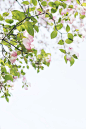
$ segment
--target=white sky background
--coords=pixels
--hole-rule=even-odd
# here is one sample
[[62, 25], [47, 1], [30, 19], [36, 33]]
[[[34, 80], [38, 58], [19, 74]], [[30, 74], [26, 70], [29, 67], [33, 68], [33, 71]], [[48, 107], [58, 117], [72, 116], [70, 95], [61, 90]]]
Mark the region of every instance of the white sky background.
[[31, 88], [27, 89], [29, 90], [27, 91], [21, 88], [22, 85], [21, 80], [17, 81], [15, 84], [14, 90], [12, 92], [13, 96], [10, 98], [10, 102], [8, 104], [4, 99], [0, 99], [0, 125], [1, 129], [86, 129], [86, 55], [86, 46], [85, 42], [79, 45], [79, 59], [75, 61], [75, 63], [71, 68], [69, 64], [65, 64], [64, 58], [62, 61], [51, 62], [50, 67], [45, 67], [45, 69], [39, 73], [37, 74], [35, 70], [31, 67], [30, 68], [27, 72], [27, 76], [26, 76], [28, 81], [31, 82]]

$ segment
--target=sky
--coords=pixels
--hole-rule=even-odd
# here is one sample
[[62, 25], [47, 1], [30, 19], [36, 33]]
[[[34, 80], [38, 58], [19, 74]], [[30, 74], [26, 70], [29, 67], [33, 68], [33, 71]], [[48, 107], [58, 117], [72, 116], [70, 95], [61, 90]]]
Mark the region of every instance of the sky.
[[31, 87], [29, 87], [27, 91], [21, 88], [22, 84], [21, 80], [17, 80], [17, 82], [15, 82], [14, 90], [10, 91], [12, 92], [12, 96], [9, 103], [7, 103], [4, 99], [0, 99], [0, 129], [52, 129], [86, 129], [86, 56], [85, 58], [86, 52], [86, 46], [85, 42], [81, 42], [79, 46], [79, 59], [75, 61], [75, 63], [71, 68], [69, 63], [67, 64], [66, 65], [64, 59], [54, 61], [51, 61], [50, 67], [45, 67], [45, 69], [39, 73], [37, 74], [35, 70], [30, 66], [30, 68], [27, 72], [26, 79], [31, 83]]
[[1, 129], [20, 129], [18, 128], [25, 129], [35, 129], [33, 128], [42, 129], [58, 129], [56, 128], [63, 129], [86, 129], [86, 77], [86, 60], [85, 53], [86, 55], [85, 47], [86, 47], [85, 43], [82, 43], [82, 47], [80, 47], [79, 58], [71, 68], [69, 64], [65, 64], [64, 60], [62, 61], [51, 62], [50, 68], [46, 67], [44, 68], [46, 69], [37, 74], [35, 70], [31, 67], [30, 68], [28, 72], [27, 70], [27, 80], [31, 82], [31, 86], [27, 91], [21, 88], [21, 80], [17, 81], [15, 84], [14, 90], [12, 92], [12, 96], [9, 103], [7, 103], [4, 99], [0, 99], [0, 125]]

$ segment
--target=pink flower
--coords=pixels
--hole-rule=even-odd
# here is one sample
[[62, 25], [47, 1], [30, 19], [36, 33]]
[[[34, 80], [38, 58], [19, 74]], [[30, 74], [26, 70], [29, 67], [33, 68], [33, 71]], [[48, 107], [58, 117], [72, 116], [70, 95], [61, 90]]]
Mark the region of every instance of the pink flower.
[[14, 76], [14, 79], [17, 79], [17, 76]]
[[73, 49], [74, 48], [70, 47], [68, 48], [68, 52], [73, 53]]
[[23, 77], [23, 82], [27, 81], [26, 80], [26, 77], [24, 75]]
[[61, 11], [61, 15], [63, 15], [67, 13], [65, 12], [67, 11], [63, 10]]
[[17, 55], [17, 53], [15, 51], [11, 53], [11, 56], [16, 57]]
[[78, 58], [79, 57], [79, 53], [75, 53], [75, 54], [77, 57]]
[[61, 20], [61, 23], [64, 23], [64, 20]]
[[23, 43], [26, 49], [29, 50], [33, 48], [32, 44], [30, 44], [34, 41], [33, 36], [29, 35], [27, 31], [26, 31], [22, 34], [27, 38], [23, 38]]
[[56, 18], [56, 16], [53, 16], [54, 21]]
[[72, 24], [75, 20], [75, 18], [73, 17], [71, 17], [69, 23]]
[[[25, 84], [24, 86], [24, 89], [27, 90], [28, 90], [28, 88]], [[28, 82], [27, 84], [30, 88], [31, 87], [31, 83]]]
[[82, 10], [81, 15], [85, 15], [85, 11], [83, 11]]
[[68, 61], [71, 61], [71, 56], [69, 55], [67, 55], [66, 58]]
[[31, 43], [26, 37], [24, 40], [23, 38], [23, 43], [26, 49], [29, 50], [31, 49]]
[[13, 63], [16, 61], [17, 57], [17, 52], [13, 51], [12, 53], [11, 51], [10, 57], [11, 55], [10, 62]]
[[74, 5], [74, 8], [77, 8], [77, 5]]
[[34, 41], [33, 36], [29, 35], [30, 34], [26, 31], [24, 31], [23, 35], [28, 39], [29, 39], [30, 42], [33, 42]]
[[[30, 82], [27, 82], [26, 77], [25, 76], [23, 76], [23, 81], [22, 82], [23, 82], [24, 88], [25, 90], [28, 90], [28, 86], [31, 87], [31, 83]], [[28, 86], [27, 85], [28, 85]]]
[[67, 0], [67, 2], [71, 2], [71, 0]]
[[18, 77], [16, 76], [13, 77], [13, 82], [15, 82], [16, 81]]
[[39, 14], [42, 12], [38, 11], [38, 15]]
[[28, 88], [25, 84], [24, 86], [24, 89], [27, 90], [28, 90]]

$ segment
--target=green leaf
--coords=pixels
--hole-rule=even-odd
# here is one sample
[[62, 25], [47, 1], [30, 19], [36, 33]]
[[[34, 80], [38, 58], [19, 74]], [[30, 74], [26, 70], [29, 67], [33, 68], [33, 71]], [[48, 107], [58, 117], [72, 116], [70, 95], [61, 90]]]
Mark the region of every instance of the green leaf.
[[67, 4], [65, 3], [61, 3], [61, 7], [62, 5], [64, 9], [66, 8]]
[[47, 3], [48, 2], [44, 1], [40, 4], [42, 4], [42, 6], [47, 6]]
[[5, 73], [7, 73], [7, 71], [5, 67], [4, 67], [0, 69], [2, 70], [1, 71]]
[[16, 20], [21, 21], [24, 19], [25, 19], [25, 15], [24, 12], [21, 12], [17, 10], [13, 10], [12, 13], [12, 18]]
[[14, 22], [13, 19], [6, 19], [5, 21], [10, 24], [12, 24]]
[[42, 12], [42, 10], [43, 9], [39, 8], [36, 10]]
[[12, 68], [11, 67], [10, 74], [11, 74], [15, 76], [18, 76], [18, 78], [20, 74], [19, 73], [16, 67]]
[[73, 40], [73, 34], [69, 33], [68, 34], [68, 39]]
[[55, 29], [51, 34], [51, 39], [55, 38], [57, 35], [57, 31]]
[[2, 98], [6, 97], [4, 96], [4, 95], [0, 97]]
[[63, 45], [64, 44], [64, 40], [60, 40], [58, 43], [59, 45]]
[[25, 75], [25, 73], [22, 69], [21, 71], [21, 74], [24, 75]]
[[27, 69], [29, 69], [29, 66], [27, 64]]
[[82, 38], [82, 35], [80, 34], [77, 35], [81, 38]]
[[74, 15], [75, 19], [76, 17], [78, 14], [78, 13], [77, 11]]
[[55, 3], [56, 7], [58, 7], [58, 6], [62, 4], [60, 3], [62, 2], [58, 1], [53, 2]]
[[34, 30], [32, 25], [31, 22], [27, 21], [24, 23], [24, 25], [27, 31], [30, 35], [34, 36]]
[[76, 54], [72, 55], [75, 59], [78, 59], [76, 55], [74, 55]]
[[39, 71], [41, 70], [37, 69], [37, 73], [41, 72]]
[[66, 64], [67, 63], [67, 59], [65, 54], [64, 59]]
[[69, 5], [68, 8], [73, 8], [73, 5]]
[[13, 81], [13, 79], [12, 75], [5, 75], [5, 82], [7, 82], [9, 80]]
[[1, 59], [0, 58], [0, 64], [1, 62], [4, 66], [4, 61]]
[[4, 12], [3, 15], [5, 17], [9, 15], [9, 13], [8, 12]]
[[24, 57], [24, 60], [27, 65], [28, 61], [26, 57]]
[[70, 28], [68, 24], [66, 27], [66, 31], [69, 32], [70, 30]]
[[64, 41], [68, 44], [70, 44], [74, 41], [73, 40], [67, 39]]
[[57, 25], [56, 26], [57, 30], [60, 30], [63, 26], [63, 24], [61, 23]]
[[51, 11], [51, 13], [56, 13], [57, 9], [56, 8], [52, 8]]
[[73, 57], [71, 57], [70, 64], [71, 67], [73, 65], [75, 61]]
[[80, 0], [76, 0], [77, 3], [80, 4]]
[[32, 0], [33, 5], [36, 6], [37, 4], [37, 0]]
[[59, 12], [61, 16], [62, 9], [63, 8], [59, 9]]
[[82, 6], [86, 6], [86, 3], [82, 3]]
[[55, 3], [54, 5], [54, 2], [50, 2], [47, 4], [51, 7], [54, 7]]
[[38, 32], [39, 32], [39, 30], [38, 26], [34, 25], [34, 29]]
[[31, 19], [35, 25], [37, 22], [37, 20], [33, 17], [31, 17]]
[[4, 19], [1, 15], [0, 13], [0, 21], [4, 20]]
[[27, 1], [23, 1], [22, 4], [29, 5], [29, 2]]
[[85, 15], [81, 15], [80, 13], [80, 18], [83, 19], [85, 18]]
[[18, 26], [17, 28], [20, 32], [25, 30], [25, 26], [23, 25]]
[[9, 102], [9, 98], [5, 97], [6, 101]]
[[59, 49], [62, 53], [66, 54], [66, 51], [63, 49]]
[[58, 20], [58, 23], [62, 22], [61, 21], [61, 16]]
[[[33, 8], [29, 8], [29, 12], [34, 11], [36, 7], [31, 7]], [[28, 8], [26, 11], [27, 15], [28, 13]]]

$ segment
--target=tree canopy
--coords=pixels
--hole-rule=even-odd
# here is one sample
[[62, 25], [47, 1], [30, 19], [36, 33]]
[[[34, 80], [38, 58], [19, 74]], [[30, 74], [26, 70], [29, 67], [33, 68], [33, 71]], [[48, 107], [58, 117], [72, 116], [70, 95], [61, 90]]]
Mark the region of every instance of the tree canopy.
[[[10, 8], [9, 8], [2, 13], [0, 15], [0, 54], [0, 92], [1, 98], [5, 98], [7, 102], [9, 102], [9, 98], [11, 95], [10, 90], [13, 86], [13, 82], [17, 80], [18, 78], [22, 77], [22, 87], [23, 87], [27, 90], [30, 85], [31, 87], [31, 84], [27, 82], [25, 75], [26, 74], [24, 70], [25, 68], [29, 69], [29, 64], [31, 64], [37, 72], [38, 73], [42, 70], [44, 69], [44, 65], [49, 66], [51, 61], [51, 53], [47, 53], [44, 49], [41, 49], [39, 54], [38, 49], [35, 45], [35, 35], [38, 34], [38, 36], [40, 31], [39, 31], [41, 27], [43, 27], [49, 31], [52, 42], [56, 38], [58, 39], [57, 44], [62, 47], [58, 50], [64, 55], [64, 59], [65, 63], [70, 62], [70, 66], [74, 65], [75, 60], [79, 58], [79, 53], [74, 50], [70, 45], [71, 44], [75, 43], [81, 39], [82, 39], [83, 42], [85, 39], [86, 33], [86, 29], [84, 23], [85, 18], [86, 20], [86, 4], [84, 0], [81, 1], [77, 0], [28, 0], [26, 1], [22, 0], [22, 2], [18, 0], [14, 0], [13, 3], [12, 3], [8, 0], [8, 4], [10, 4]], [[9, 10], [12, 8], [12, 4], [16, 6], [16, 2], [18, 4], [20, 8], [18, 9], [13, 8], [15, 9]], [[63, 31], [64, 28], [64, 33]]]

